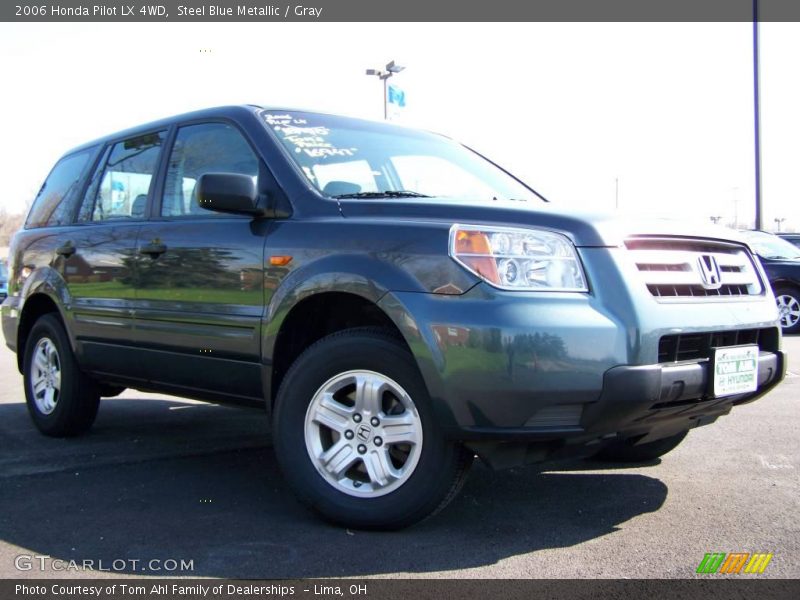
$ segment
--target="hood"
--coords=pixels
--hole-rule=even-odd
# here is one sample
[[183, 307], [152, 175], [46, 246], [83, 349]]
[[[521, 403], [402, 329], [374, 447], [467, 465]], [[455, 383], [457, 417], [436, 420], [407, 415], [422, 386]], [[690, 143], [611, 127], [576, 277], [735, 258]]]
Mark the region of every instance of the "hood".
[[621, 246], [627, 238], [645, 235], [663, 235], [737, 241], [744, 244], [735, 231], [724, 227], [675, 219], [622, 213], [594, 212], [581, 211], [542, 202], [518, 200], [512, 201], [471, 201], [436, 198], [389, 198], [376, 200], [340, 200], [342, 215], [347, 218], [373, 217], [391, 219], [405, 219], [435, 222], [532, 227], [558, 232], [569, 237], [577, 247], [612, 247]]

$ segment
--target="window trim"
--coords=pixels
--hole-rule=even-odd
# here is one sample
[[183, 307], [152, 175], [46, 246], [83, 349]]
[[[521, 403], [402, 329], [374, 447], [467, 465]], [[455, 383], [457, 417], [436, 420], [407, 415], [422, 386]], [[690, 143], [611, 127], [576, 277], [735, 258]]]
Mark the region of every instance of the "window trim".
[[77, 205], [71, 222], [75, 225], [84, 225], [94, 223], [93, 221], [81, 221], [80, 216], [88, 193], [93, 183], [95, 174], [98, 173], [98, 169], [105, 170], [105, 165], [107, 161], [110, 149], [114, 144], [104, 142], [101, 146], [100, 152], [93, 162], [92, 168], [86, 175], [81, 200]]
[[[173, 126], [162, 126], [157, 128], [144, 130], [131, 134], [107, 139], [102, 145], [102, 149], [95, 161], [91, 172], [93, 176], [101, 168], [101, 175], [104, 176], [114, 146], [125, 141], [152, 134], [164, 133], [163, 141], [159, 150], [159, 154], [148, 190], [148, 197], [144, 215], [139, 218], [118, 218], [99, 220], [90, 219], [83, 221], [78, 220], [93, 178], [86, 178], [82, 200], [77, 206], [73, 219], [73, 224], [84, 226], [94, 226], [108, 224], [142, 223], [148, 219], [148, 210], [156, 181], [162, 161], [165, 145]], [[96, 197], [92, 201], [92, 213], [93, 215]]]

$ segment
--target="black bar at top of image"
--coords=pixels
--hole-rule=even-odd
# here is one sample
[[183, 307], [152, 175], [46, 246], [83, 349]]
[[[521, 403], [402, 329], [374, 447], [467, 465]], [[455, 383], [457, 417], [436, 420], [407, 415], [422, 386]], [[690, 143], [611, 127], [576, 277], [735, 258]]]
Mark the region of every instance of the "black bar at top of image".
[[271, 22], [294, 21], [315, 22], [511, 22], [530, 21], [543, 22], [568, 21], [603, 22], [746, 22], [752, 19], [754, 2], [758, 3], [759, 20], [766, 21], [800, 21], [800, 3], [796, 0], [292, 0], [73, 0], [12, 0], [0, 3], [0, 21], [9, 22], [211, 22]]

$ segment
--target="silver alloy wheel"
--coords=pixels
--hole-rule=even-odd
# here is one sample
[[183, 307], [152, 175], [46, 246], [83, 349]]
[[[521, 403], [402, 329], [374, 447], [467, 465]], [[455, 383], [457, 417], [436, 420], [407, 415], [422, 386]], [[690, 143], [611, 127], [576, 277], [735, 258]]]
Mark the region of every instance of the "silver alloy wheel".
[[37, 408], [41, 413], [47, 415], [51, 414], [56, 407], [60, 396], [61, 380], [61, 369], [60, 358], [55, 345], [49, 338], [45, 337], [39, 340], [33, 352], [30, 376], [30, 382], [34, 400]]
[[780, 318], [780, 323], [783, 328], [789, 328], [795, 326], [800, 320], [800, 303], [797, 298], [787, 294], [783, 294], [776, 297]]
[[390, 493], [405, 483], [414, 471], [419, 459], [423, 440], [422, 425], [414, 402], [401, 386], [386, 376], [372, 371], [356, 370], [342, 373], [326, 381], [314, 395], [306, 413], [305, 426], [305, 442], [308, 453], [315, 467], [325, 481], [341, 492], [358, 497], [377, 497]]

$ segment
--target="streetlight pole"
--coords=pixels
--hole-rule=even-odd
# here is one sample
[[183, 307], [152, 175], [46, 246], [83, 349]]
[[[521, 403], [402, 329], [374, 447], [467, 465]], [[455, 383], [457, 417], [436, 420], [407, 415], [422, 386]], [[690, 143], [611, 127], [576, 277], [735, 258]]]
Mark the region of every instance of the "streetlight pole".
[[386, 64], [385, 69], [367, 69], [365, 73], [369, 76], [377, 76], [383, 83], [383, 105], [384, 119], [388, 121], [388, 79], [394, 75], [402, 71], [406, 68], [397, 64], [393, 60]]
[[754, 128], [755, 150], [755, 230], [762, 230], [762, 205], [761, 158], [760, 129], [760, 81], [759, 58], [759, 23], [758, 8], [759, 0], [753, 0], [753, 62], [754, 84]]
[[388, 81], [389, 75], [385, 76], [387, 77], [382, 77], [383, 85], [383, 96], [384, 116], [384, 120], [388, 120]]

